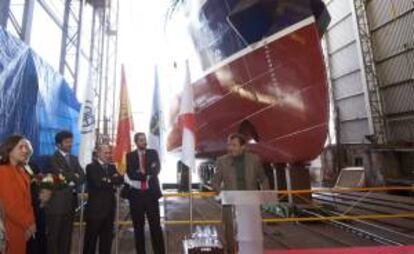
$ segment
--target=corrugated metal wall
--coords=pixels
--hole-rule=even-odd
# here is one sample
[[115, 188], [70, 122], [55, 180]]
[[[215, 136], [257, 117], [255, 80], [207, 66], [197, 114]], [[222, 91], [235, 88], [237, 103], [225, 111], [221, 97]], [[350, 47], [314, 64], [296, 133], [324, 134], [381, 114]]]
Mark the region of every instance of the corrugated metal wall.
[[393, 142], [406, 141], [414, 141], [414, 0], [372, 0], [368, 2], [367, 10], [373, 42], [373, 52], [376, 64], [377, 72], [381, 89], [381, 94], [383, 101], [383, 106], [387, 119], [389, 130], [389, 141]]
[[351, 3], [349, 0], [331, 0], [326, 2], [329, 11], [331, 15], [332, 19], [325, 38], [326, 42], [326, 50], [325, 54], [328, 61], [334, 104], [339, 110], [341, 143], [348, 144], [355, 144], [366, 143], [365, 136], [369, 134], [368, 120], [367, 115], [365, 97], [361, 75], [361, 68], [359, 58], [358, 48], [356, 42], [356, 37], [354, 21], [352, 14]]

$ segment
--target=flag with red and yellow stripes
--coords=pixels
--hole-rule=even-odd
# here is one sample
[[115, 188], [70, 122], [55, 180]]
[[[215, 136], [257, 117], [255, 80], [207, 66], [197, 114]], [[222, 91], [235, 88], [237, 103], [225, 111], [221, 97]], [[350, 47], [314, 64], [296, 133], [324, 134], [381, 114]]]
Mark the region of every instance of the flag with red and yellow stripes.
[[125, 72], [124, 66], [122, 64], [121, 71], [121, 77], [120, 100], [119, 117], [118, 121], [116, 142], [114, 151], [113, 158], [117, 166], [119, 173], [124, 174], [126, 169], [126, 154], [131, 151], [131, 133], [133, 130], [133, 121], [131, 109], [126, 81]]

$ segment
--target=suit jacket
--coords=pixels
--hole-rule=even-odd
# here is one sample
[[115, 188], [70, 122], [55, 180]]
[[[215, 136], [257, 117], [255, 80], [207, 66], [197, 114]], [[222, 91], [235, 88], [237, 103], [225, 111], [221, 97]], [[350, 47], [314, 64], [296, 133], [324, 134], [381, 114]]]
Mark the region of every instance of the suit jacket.
[[[212, 186], [215, 191], [228, 190], [237, 190], [236, 168], [233, 162], [233, 157], [228, 154], [217, 159], [216, 171], [213, 177]], [[262, 189], [269, 189], [268, 179], [262, 166], [262, 164], [258, 156], [251, 153], [245, 152], [244, 158], [245, 160], [245, 172], [246, 190], [257, 190], [260, 183]]]
[[126, 161], [127, 170], [126, 172], [129, 178], [130, 179], [136, 181], [141, 181], [148, 180], [149, 189], [147, 190], [158, 200], [162, 195], [159, 183], [158, 175], [160, 171], [160, 163], [158, 154], [156, 150], [150, 149], [145, 149], [145, 163], [146, 175], [139, 173], [139, 167], [140, 163], [137, 149], [127, 154]]
[[62, 189], [57, 190], [53, 191], [52, 196], [46, 207], [46, 214], [61, 215], [70, 214], [74, 212], [74, 209], [77, 203], [77, 196], [73, 194], [79, 186], [84, 183], [85, 179], [85, 174], [79, 163], [77, 156], [70, 155], [69, 165], [63, 155], [57, 150], [49, 159], [49, 165], [47, 170], [44, 171], [47, 173], [58, 174], [62, 174], [65, 178], [68, 184], [72, 182], [74, 186], [68, 186]]
[[87, 219], [105, 218], [110, 215], [113, 215], [115, 210], [115, 187], [123, 183], [123, 178], [118, 174], [114, 165], [110, 164], [105, 172], [103, 166], [96, 160], [86, 166], [86, 175], [88, 190], [88, 203], [86, 211]]

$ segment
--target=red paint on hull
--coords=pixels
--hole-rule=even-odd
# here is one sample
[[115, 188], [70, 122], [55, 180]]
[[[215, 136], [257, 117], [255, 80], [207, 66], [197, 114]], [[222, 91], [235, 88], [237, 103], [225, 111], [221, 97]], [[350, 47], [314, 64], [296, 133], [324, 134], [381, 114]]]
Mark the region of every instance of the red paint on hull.
[[[226, 147], [226, 137], [233, 132], [239, 131], [242, 122], [247, 121], [253, 126], [259, 138], [257, 143], [249, 145], [249, 149], [253, 150], [259, 154], [264, 160], [276, 162], [295, 162], [312, 160], [320, 154], [326, 139], [328, 122], [328, 104], [327, 81], [320, 43], [320, 39], [315, 24], [311, 23], [289, 34], [268, 43], [224, 66], [220, 67], [193, 84], [196, 112], [195, 116], [198, 142], [196, 148], [198, 157], [209, 157], [224, 154]], [[181, 131], [179, 125], [174, 125], [168, 137], [168, 149], [172, 150], [181, 147]], [[177, 117], [178, 108], [173, 108], [173, 120]]]

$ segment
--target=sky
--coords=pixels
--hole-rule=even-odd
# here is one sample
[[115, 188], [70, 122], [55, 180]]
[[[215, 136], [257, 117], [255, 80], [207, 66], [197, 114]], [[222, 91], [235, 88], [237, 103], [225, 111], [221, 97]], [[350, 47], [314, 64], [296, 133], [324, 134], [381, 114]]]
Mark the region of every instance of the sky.
[[162, 25], [163, 19], [160, 12], [162, 5], [160, 0], [147, 1], [144, 9], [141, 1], [127, 0], [121, 0], [119, 34], [120, 38], [119, 47], [119, 62], [124, 64], [127, 78], [127, 82], [130, 94], [131, 105], [137, 130], [147, 131], [151, 110], [154, 79], [154, 69], [160, 55], [162, 32]]

